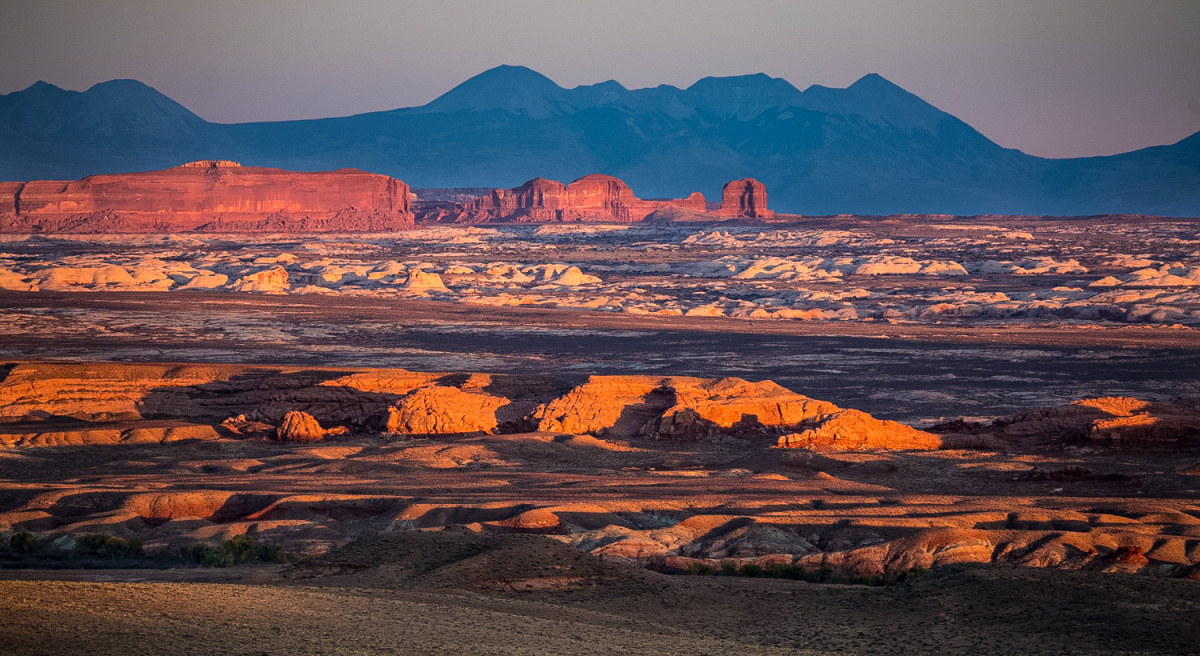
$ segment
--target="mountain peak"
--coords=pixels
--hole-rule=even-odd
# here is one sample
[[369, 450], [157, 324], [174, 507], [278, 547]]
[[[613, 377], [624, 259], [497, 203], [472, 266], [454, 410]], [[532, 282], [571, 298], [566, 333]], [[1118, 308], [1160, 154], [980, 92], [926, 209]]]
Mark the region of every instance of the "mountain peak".
[[18, 93], [39, 92], [60, 92], [65, 90], [55, 85], [42, 80], [38, 80], [25, 89]]
[[844, 89], [814, 85], [803, 91], [801, 106], [815, 110], [847, 117], [857, 116], [875, 124], [888, 125], [907, 131], [918, 129], [936, 131], [938, 123], [948, 116], [922, 99], [876, 73], [869, 73]]
[[760, 72], [761, 73], [732, 76], [709, 76], [702, 78], [689, 87], [686, 91], [701, 93], [707, 93], [718, 90], [751, 90], [781, 92], [799, 92], [788, 81], [781, 78], [775, 78]]
[[500, 83], [530, 85], [537, 85], [559, 87], [550, 78], [528, 67], [519, 65], [500, 65], [484, 71], [462, 83], [467, 84], [473, 81], [488, 81], [492, 83]]
[[83, 93], [102, 92], [143, 93], [149, 91], [155, 94], [162, 95], [156, 89], [136, 79], [123, 78], [120, 78], [94, 84]]
[[786, 80], [769, 76], [764, 73], [746, 75], [702, 78], [685, 90], [692, 95], [703, 108], [722, 119], [735, 117], [741, 120], [750, 120], [770, 108], [795, 104], [801, 95], [799, 90]]
[[850, 86], [851, 88], [856, 87], [862, 87], [866, 88], [877, 87], [899, 87], [885, 78], [881, 75], [877, 73], [869, 73], [864, 75]]
[[564, 89], [544, 75], [524, 66], [501, 65], [485, 71], [465, 81], [418, 110], [425, 112], [485, 111], [499, 109], [517, 113], [523, 113], [535, 118], [543, 118], [560, 112]]

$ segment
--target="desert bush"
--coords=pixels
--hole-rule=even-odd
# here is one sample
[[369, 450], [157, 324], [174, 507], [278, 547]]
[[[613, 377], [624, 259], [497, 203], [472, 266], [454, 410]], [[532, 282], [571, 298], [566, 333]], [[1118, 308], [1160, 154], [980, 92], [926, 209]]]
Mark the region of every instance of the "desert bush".
[[36, 547], [36, 540], [33, 534], [27, 531], [16, 533], [10, 537], [9, 545], [12, 550], [21, 554], [28, 554], [33, 552]]
[[751, 577], [758, 577], [762, 575], [763, 571], [762, 567], [753, 563], [747, 563], [742, 565], [741, 572], [744, 576]]
[[228, 567], [252, 562], [283, 563], [288, 562], [288, 555], [280, 546], [258, 543], [253, 537], [243, 534], [232, 538], [215, 547], [199, 544], [184, 550], [184, 556], [202, 566], [209, 567]]
[[137, 558], [143, 556], [143, 545], [141, 540], [136, 538], [125, 539], [109, 535], [94, 534], [79, 537], [76, 541], [73, 550], [73, 555], [77, 557], [100, 557], [114, 560], [130, 558]]
[[880, 575], [845, 575], [827, 567], [810, 571], [799, 565], [780, 563], [772, 563], [764, 567], [750, 562], [740, 566], [730, 560], [721, 563], [720, 570], [715, 570], [712, 566], [702, 563], [691, 563], [685, 573], [693, 575], [711, 575], [715, 573], [725, 576], [733, 576], [762, 577], [798, 580], [814, 583], [845, 584], [875, 586], [885, 586], [897, 584], [929, 571], [927, 568], [915, 567], [905, 571]]
[[691, 575], [709, 576], [717, 573], [714, 567], [705, 563], [696, 562], [689, 565], [686, 571]]

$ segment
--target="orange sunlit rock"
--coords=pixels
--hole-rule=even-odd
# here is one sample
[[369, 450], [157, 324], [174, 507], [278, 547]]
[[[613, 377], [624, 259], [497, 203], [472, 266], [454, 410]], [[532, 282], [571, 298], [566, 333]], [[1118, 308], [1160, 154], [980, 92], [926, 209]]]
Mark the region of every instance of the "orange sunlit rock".
[[92, 176], [76, 181], [39, 181], [0, 184], [0, 232], [113, 233], [167, 233], [187, 231], [228, 232], [286, 231], [291, 232], [377, 232], [407, 229], [414, 225], [408, 203], [409, 187], [399, 180], [350, 168], [324, 172], [294, 172], [278, 169], [240, 166], [233, 162], [201, 161], [165, 170], [136, 173]]
[[773, 218], [776, 214], [767, 208], [767, 196], [765, 186], [760, 182], [752, 178], [745, 178], [727, 183], [722, 190], [721, 208], [717, 213], [724, 216], [751, 218]]

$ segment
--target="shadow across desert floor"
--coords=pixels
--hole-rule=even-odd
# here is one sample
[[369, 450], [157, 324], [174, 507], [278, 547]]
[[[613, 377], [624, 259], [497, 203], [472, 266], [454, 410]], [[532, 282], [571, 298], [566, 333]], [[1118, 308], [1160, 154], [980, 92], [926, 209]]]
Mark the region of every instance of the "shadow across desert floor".
[[829, 585], [765, 578], [714, 576], [669, 576], [587, 556], [543, 536], [482, 534], [459, 529], [436, 532], [401, 532], [361, 540], [322, 557], [296, 565], [195, 570], [4, 571], [0, 583], [0, 629], [6, 637], [4, 653], [51, 654], [76, 652], [169, 654], [190, 651], [310, 654], [335, 652], [495, 654], [510, 650], [498, 636], [520, 639], [520, 650], [531, 653], [927, 654], [1182, 654], [1191, 652], [1197, 638], [1198, 595], [1194, 582], [1138, 576], [954, 564], [891, 586]]

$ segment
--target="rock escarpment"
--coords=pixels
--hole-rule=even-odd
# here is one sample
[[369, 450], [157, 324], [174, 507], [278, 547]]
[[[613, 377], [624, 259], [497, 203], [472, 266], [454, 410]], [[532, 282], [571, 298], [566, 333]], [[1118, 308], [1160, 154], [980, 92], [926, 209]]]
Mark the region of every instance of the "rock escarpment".
[[165, 170], [125, 174], [91, 176], [77, 181], [39, 181], [0, 184], [0, 233], [168, 233], [192, 231], [221, 232], [383, 232], [413, 228], [413, 216], [409, 206], [409, 187], [399, 180], [350, 168], [324, 172], [294, 172], [278, 169], [241, 166], [233, 162], [201, 161]]
[[[27, 363], [15, 365], [0, 385], [0, 422], [34, 425], [0, 437], [0, 442], [14, 444], [71, 443], [70, 437], [32, 439], [26, 433], [45, 434], [51, 430], [42, 427], [65, 417], [93, 424], [169, 419], [195, 424], [206, 420], [232, 438], [257, 434], [262, 424], [276, 426], [275, 438], [291, 442], [315, 441], [342, 432], [426, 436], [535, 431], [683, 441], [741, 439], [772, 445], [836, 450], [935, 449], [942, 444], [937, 436], [798, 394], [769, 381], [751, 382], [736, 378], [713, 379], [651, 376], [592, 376], [578, 385], [568, 378], [422, 373], [399, 370], [321, 371], [291, 368], [180, 365]], [[125, 441], [120, 427], [93, 438], [91, 442], [115, 443]]]
[[[708, 379], [678, 377], [658, 378], [647, 376], [593, 376], [585, 384], [533, 411], [538, 430], [589, 433], [608, 436], [644, 436], [662, 439], [684, 440], [777, 438], [776, 446], [834, 450], [937, 449], [942, 445], [939, 437], [895, 422], [878, 420], [856, 410], [844, 410], [833, 404], [798, 394], [769, 381], [751, 382], [736, 378]], [[792, 439], [800, 430], [805, 437]]]
[[511, 403], [508, 399], [473, 390], [465, 390], [454, 387], [432, 386], [417, 389], [400, 400], [393, 408], [389, 408], [386, 431], [390, 433], [420, 435], [478, 433], [494, 432], [498, 425], [497, 410]]
[[1152, 402], [1126, 397], [1102, 397], [1080, 400], [1061, 406], [1030, 411], [996, 419], [987, 424], [958, 422], [935, 427], [931, 430], [946, 434], [946, 440], [959, 443], [966, 437], [981, 438], [1008, 443], [1055, 443], [1080, 446], [1164, 449], [1192, 448], [1200, 444], [1200, 409], [1195, 402], [1187, 403]]
[[[412, 372], [401, 370], [316, 370], [299, 368], [202, 365], [22, 363], [14, 365], [0, 384], [0, 423], [27, 426], [0, 436], [0, 442], [25, 445], [104, 443], [211, 439], [244, 421], [280, 427], [290, 413], [306, 413], [326, 434], [341, 427], [353, 433], [381, 432], [413, 436], [536, 431], [630, 438], [695, 441], [745, 439], [780, 448], [853, 451], [1070, 445], [1110, 448], [1190, 449], [1200, 445], [1200, 409], [1192, 402], [1150, 402], [1121, 397], [1090, 399], [997, 419], [987, 424], [951, 423], [925, 431], [799, 394], [770, 381], [662, 376], [591, 376], [581, 382], [570, 377]], [[75, 421], [75, 428], [58, 425]]]
[[705, 209], [704, 197], [697, 191], [685, 199], [649, 200], [637, 198], [622, 180], [608, 175], [594, 174], [579, 178], [568, 185], [543, 178], [535, 178], [513, 189], [495, 189], [471, 203], [463, 204], [441, 202], [432, 204], [420, 211], [418, 217], [421, 221], [470, 224], [481, 223], [638, 222], [662, 207], [676, 207], [701, 212]]

